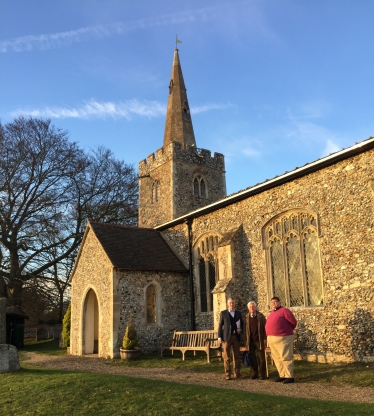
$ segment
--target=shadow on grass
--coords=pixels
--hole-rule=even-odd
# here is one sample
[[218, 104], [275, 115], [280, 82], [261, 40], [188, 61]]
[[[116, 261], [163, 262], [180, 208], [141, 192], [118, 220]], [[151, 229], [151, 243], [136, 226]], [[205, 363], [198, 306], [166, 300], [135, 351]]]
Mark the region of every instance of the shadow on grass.
[[[312, 382], [339, 385], [347, 385], [361, 387], [374, 387], [374, 363], [331, 364], [325, 364], [313, 362], [301, 361], [295, 361], [295, 378], [298, 383], [308, 383]], [[158, 351], [147, 355], [142, 354], [140, 359], [134, 360], [109, 359], [105, 361], [107, 365], [146, 368], [172, 368], [185, 371], [192, 372], [210, 373], [219, 374], [223, 373], [223, 362], [217, 357], [211, 357], [211, 363], [207, 364], [206, 355], [202, 352], [197, 352], [195, 357], [192, 352], [187, 352], [184, 361], [177, 351], [173, 356], [170, 351], [165, 351], [163, 358]], [[66, 355], [66, 349], [58, 348], [58, 340], [45, 340], [39, 341], [28, 342], [25, 346], [24, 350], [43, 354], [54, 355]], [[269, 364], [269, 379], [275, 379], [278, 375], [275, 367]], [[243, 366], [242, 371], [245, 375], [249, 375], [251, 368]], [[20, 350], [21, 358], [22, 361], [22, 350]]]
[[374, 387], [374, 363], [361, 363], [339, 364], [328, 364], [314, 363], [302, 361], [295, 361], [295, 376], [298, 382], [315, 382], [337, 384], [344, 384], [365, 387]]
[[24, 348], [23, 348], [18, 351], [22, 354], [23, 351], [33, 352], [42, 354], [59, 356], [60, 355], [66, 355], [66, 348], [59, 348], [59, 339], [46, 339], [44, 340], [25, 340]]

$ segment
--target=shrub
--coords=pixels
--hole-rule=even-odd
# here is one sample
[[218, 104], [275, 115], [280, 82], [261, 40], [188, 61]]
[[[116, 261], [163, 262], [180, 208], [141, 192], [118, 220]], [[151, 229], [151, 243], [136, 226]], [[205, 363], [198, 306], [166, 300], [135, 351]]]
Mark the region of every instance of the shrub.
[[70, 345], [70, 337], [71, 317], [71, 303], [69, 303], [69, 305], [67, 309], [63, 319], [62, 332], [61, 336], [62, 336], [63, 343], [65, 347], [69, 347]]
[[129, 350], [133, 349], [137, 349], [138, 345], [138, 339], [137, 334], [133, 320], [132, 316], [130, 316], [126, 329], [122, 344], [122, 348], [125, 349]]

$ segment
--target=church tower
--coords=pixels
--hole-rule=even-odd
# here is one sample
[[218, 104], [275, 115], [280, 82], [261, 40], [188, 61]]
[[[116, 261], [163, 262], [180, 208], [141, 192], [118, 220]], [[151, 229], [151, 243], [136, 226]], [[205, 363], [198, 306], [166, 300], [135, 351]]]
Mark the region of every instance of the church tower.
[[226, 196], [226, 187], [224, 161], [224, 155], [215, 152], [213, 158], [210, 151], [197, 148], [194, 133], [188, 100], [180, 63], [178, 49], [175, 49], [170, 84], [163, 146], [139, 163], [139, 227], [153, 227], [165, 223], [218, 200]]

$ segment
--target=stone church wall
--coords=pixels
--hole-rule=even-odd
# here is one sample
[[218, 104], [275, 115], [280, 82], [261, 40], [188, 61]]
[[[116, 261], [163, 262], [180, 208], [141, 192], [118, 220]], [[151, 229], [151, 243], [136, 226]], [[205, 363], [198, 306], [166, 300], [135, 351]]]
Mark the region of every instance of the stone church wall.
[[[118, 338], [116, 344], [120, 348], [130, 314], [133, 317], [138, 336], [140, 349], [145, 353], [148, 353], [160, 350], [161, 340], [164, 340], [166, 345], [170, 345], [174, 330], [190, 330], [190, 302], [188, 274], [172, 273], [129, 271], [117, 271], [118, 285], [116, 288], [116, 295], [121, 299], [120, 312], [120, 321], [118, 334]], [[157, 298], [157, 312], [158, 322], [154, 323], [147, 323], [146, 310], [146, 287], [153, 283], [159, 295]]]
[[86, 238], [72, 283], [71, 296], [71, 336], [70, 353], [73, 355], [80, 355], [84, 354], [84, 318], [85, 300], [89, 290], [93, 289], [97, 297], [99, 312], [99, 320], [98, 324], [100, 337], [99, 342], [99, 356], [107, 358], [113, 354], [112, 336], [113, 326], [113, 300], [112, 267], [107, 257], [101, 247], [93, 232], [89, 230]]
[[[289, 210], [299, 208], [309, 210], [318, 215], [320, 226], [319, 244], [323, 282], [324, 302], [322, 306], [291, 308], [299, 321], [296, 333], [295, 347], [300, 357], [326, 362], [337, 361], [374, 361], [374, 241], [373, 237], [374, 223], [374, 151], [370, 150], [317, 171], [254, 195], [248, 198], [194, 219], [191, 227], [194, 242], [204, 233], [217, 232], [224, 234], [233, 229], [243, 228], [233, 243], [233, 278], [227, 289], [227, 294], [237, 299], [239, 309], [246, 313], [246, 303], [253, 299], [257, 301], [261, 311], [268, 315], [269, 303], [265, 252], [262, 241], [262, 227], [275, 216]], [[182, 234], [187, 237], [187, 226], [179, 225], [163, 231], [164, 236], [177, 249], [185, 250], [186, 243], [182, 243]]]

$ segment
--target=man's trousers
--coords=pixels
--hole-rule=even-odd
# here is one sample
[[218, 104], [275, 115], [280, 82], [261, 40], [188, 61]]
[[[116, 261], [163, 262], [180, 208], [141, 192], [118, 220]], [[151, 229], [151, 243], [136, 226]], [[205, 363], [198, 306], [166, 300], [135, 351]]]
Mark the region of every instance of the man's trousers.
[[234, 354], [234, 369], [236, 375], [240, 374], [241, 361], [240, 360], [240, 343], [238, 339], [236, 334], [231, 334], [230, 340], [227, 342], [222, 342], [222, 352], [224, 363], [224, 367], [226, 375], [231, 376], [230, 356], [231, 346]]
[[294, 359], [293, 355], [294, 335], [290, 335], [288, 336], [267, 336], [268, 344], [271, 350], [272, 357], [279, 374], [280, 378], [294, 378]]

